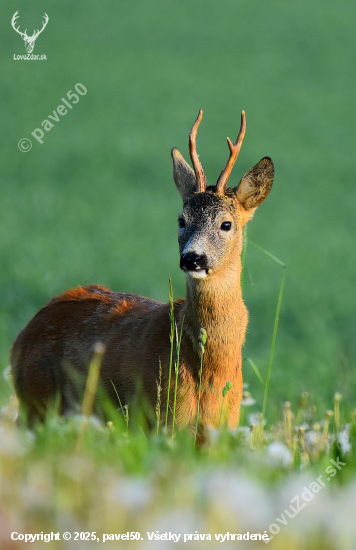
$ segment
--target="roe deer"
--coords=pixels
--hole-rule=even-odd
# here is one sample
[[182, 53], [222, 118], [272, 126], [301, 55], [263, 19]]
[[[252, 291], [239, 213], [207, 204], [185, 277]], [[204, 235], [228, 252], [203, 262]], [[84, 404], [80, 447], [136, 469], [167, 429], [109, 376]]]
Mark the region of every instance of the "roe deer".
[[[183, 200], [183, 209], [178, 218], [178, 236], [180, 256], [180, 267], [186, 274], [186, 299], [174, 302], [174, 317], [178, 332], [182, 329], [176, 412], [177, 427], [194, 426], [197, 408], [200, 365], [199, 337], [202, 326], [207, 333], [202, 376], [198, 434], [203, 437], [204, 426], [218, 427], [222, 402], [222, 390], [227, 381], [233, 382], [224, 402], [223, 421], [233, 428], [238, 422], [242, 390], [242, 366], [241, 349], [244, 342], [248, 316], [242, 297], [240, 281], [241, 270], [242, 232], [244, 226], [252, 217], [258, 205], [266, 199], [273, 182], [274, 168], [271, 158], [265, 157], [244, 176], [237, 187], [226, 188], [228, 178], [239, 153], [246, 129], [245, 115], [242, 111], [240, 132], [234, 145], [228, 138], [230, 156], [216, 184], [207, 187], [205, 176], [196, 151], [196, 133], [203, 115], [201, 109], [189, 136], [189, 150], [194, 172], [176, 148], [172, 150], [174, 182]], [[16, 339], [11, 352], [11, 361], [16, 391], [26, 407], [29, 422], [42, 417], [49, 403], [59, 396], [61, 414], [71, 411], [79, 399], [76, 387], [69, 373], [73, 370], [85, 376], [96, 343], [101, 342], [105, 347], [100, 376], [102, 386], [113, 401], [118, 403], [116, 391], [122, 404], [130, 402], [137, 391], [138, 382], [151, 407], [155, 408], [160, 364], [162, 368], [162, 409], [165, 408], [168, 387], [170, 355], [170, 304], [164, 304], [136, 295], [112, 292], [101, 286], [91, 285], [70, 290], [52, 300], [38, 312]], [[174, 374], [172, 375], [170, 395], [173, 403]]]

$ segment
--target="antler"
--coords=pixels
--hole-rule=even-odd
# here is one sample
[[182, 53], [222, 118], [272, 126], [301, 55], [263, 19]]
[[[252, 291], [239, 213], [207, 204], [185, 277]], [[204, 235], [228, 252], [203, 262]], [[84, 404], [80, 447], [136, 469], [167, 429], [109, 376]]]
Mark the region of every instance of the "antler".
[[198, 188], [197, 192], [204, 192], [206, 189], [206, 178], [196, 150], [196, 138], [197, 130], [202, 118], [203, 114], [202, 108], [201, 110], [200, 108], [198, 116], [193, 126], [189, 136], [189, 149], [190, 157], [192, 162], [198, 185]]
[[49, 19], [48, 15], [45, 12], [45, 19], [43, 23], [42, 29], [40, 30], [37, 29], [37, 34], [35, 31], [33, 37], [35, 39], [36, 39], [42, 31], [43, 31], [47, 24]]
[[17, 29], [15, 25], [16, 21], [16, 20], [19, 16], [19, 11], [17, 10], [13, 17], [11, 21], [11, 24], [14, 30], [20, 34], [22, 38], [23, 38], [28, 35], [26, 34], [27, 28], [23, 34], [19, 29], [19, 26]]
[[241, 124], [239, 133], [236, 141], [234, 146], [228, 137], [227, 140], [230, 150], [230, 155], [225, 167], [221, 173], [218, 180], [216, 186], [218, 196], [224, 196], [225, 192], [226, 185], [232, 169], [237, 158], [243, 141], [246, 129], [246, 122], [245, 113], [246, 112], [242, 111], [241, 116]]

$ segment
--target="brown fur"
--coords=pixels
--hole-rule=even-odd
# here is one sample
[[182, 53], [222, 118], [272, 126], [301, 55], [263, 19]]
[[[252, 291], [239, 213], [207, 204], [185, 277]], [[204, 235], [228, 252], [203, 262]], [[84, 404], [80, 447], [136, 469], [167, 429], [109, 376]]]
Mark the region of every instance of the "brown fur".
[[[204, 359], [199, 421], [201, 436], [204, 426], [218, 427], [222, 401], [222, 389], [228, 380], [234, 385], [224, 401], [223, 421], [233, 428], [238, 422], [242, 390], [241, 348], [244, 342], [248, 316], [240, 288], [242, 237], [243, 226], [252, 216], [258, 204], [266, 198], [273, 182], [273, 165], [270, 159], [264, 159], [243, 177], [238, 187], [224, 190], [224, 196], [218, 194], [215, 186], [210, 186], [203, 192], [198, 192], [196, 175], [177, 150], [173, 150], [174, 178], [184, 202], [182, 215], [186, 221], [186, 227], [178, 234], [181, 255], [190, 242], [204, 250], [210, 267], [206, 278], [193, 278], [188, 272], [186, 299], [174, 303], [174, 316], [179, 334], [183, 321], [182, 340], [179, 369], [176, 418], [179, 427], [194, 425], [197, 409], [200, 362], [199, 337], [202, 326], [207, 332]], [[81, 397], [72, 374], [81, 375], [85, 379], [95, 344], [101, 342], [106, 346], [101, 370], [101, 383], [111, 399], [117, 403], [116, 391], [123, 405], [130, 402], [141, 390], [153, 409], [156, 405], [159, 364], [162, 365], [162, 419], [167, 399], [170, 352], [170, 306], [139, 296], [112, 292], [104, 287], [92, 285], [71, 290], [52, 300], [38, 312], [16, 339], [11, 352], [11, 364], [17, 393], [26, 407], [30, 423], [37, 417], [42, 418], [50, 402], [59, 396], [61, 414], [73, 410]], [[220, 231], [221, 219], [231, 221], [232, 227], [230, 234]], [[170, 400], [173, 404], [174, 372], [172, 372]]]

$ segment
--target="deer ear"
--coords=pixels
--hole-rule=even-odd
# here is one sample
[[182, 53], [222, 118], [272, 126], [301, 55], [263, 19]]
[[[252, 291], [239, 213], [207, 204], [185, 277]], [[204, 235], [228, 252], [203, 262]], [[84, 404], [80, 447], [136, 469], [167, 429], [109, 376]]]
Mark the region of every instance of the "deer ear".
[[197, 183], [195, 173], [189, 165], [184, 159], [180, 152], [174, 147], [171, 152], [173, 161], [173, 177], [177, 188], [183, 200], [183, 201], [192, 193], [196, 191], [197, 187]]
[[274, 166], [271, 158], [265, 157], [248, 172], [244, 175], [239, 184], [234, 190], [235, 193], [241, 205], [247, 210], [255, 208], [265, 200], [271, 190], [274, 174]]

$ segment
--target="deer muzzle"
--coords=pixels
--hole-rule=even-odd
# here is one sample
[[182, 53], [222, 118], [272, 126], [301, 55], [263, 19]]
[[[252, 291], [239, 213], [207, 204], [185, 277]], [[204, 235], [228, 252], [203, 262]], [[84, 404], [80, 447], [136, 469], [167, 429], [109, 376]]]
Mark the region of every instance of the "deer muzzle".
[[203, 272], [205, 276], [208, 274], [209, 269], [207, 256], [204, 254], [199, 254], [195, 252], [189, 252], [181, 255], [180, 263], [180, 267], [183, 271], [188, 272]]

